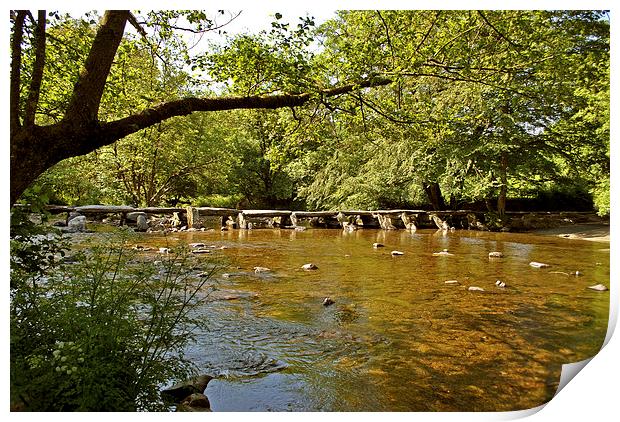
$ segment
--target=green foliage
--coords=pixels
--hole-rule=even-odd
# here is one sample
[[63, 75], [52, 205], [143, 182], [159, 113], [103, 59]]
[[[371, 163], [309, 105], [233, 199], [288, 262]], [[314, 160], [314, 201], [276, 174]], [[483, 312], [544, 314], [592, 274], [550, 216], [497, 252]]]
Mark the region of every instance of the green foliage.
[[604, 216], [609, 216], [610, 212], [610, 179], [605, 179], [598, 182], [592, 190], [594, 204], [596, 208], [599, 215]]
[[208, 278], [196, 280], [181, 266], [174, 265], [178, 257], [172, 257], [159, 268], [150, 263], [133, 260], [124, 247], [110, 244], [71, 257], [78, 263], [64, 264], [49, 256], [61, 255], [65, 248], [57, 238], [44, 236], [32, 237], [14, 236], [12, 240], [11, 273], [11, 403], [21, 402], [25, 410], [44, 411], [108, 411], [167, 410], [167, 405], [161, 401], [159, 390], [164, 383], [185, 378], [194, 370], [192, 364], [183, 357], [184, 346], [192, 339], [192, 329], [203, 323], [191, 314], [190, 310], [200, 302], [200, 292]]
[[[210, 44], [209, 51], [192, 56], [188, 37], [180, 36], [180, 27], [187, 24], [196, 37], [218, 26], [222, 11], [211, 17], [201, 11], [153, 11], [139, 16], [154, 34], [147, 40], [128, 35], [122, 42], [108, 80], [100, 114], [102, 120], [118, 118], [165, 101], [191, 96], [248, 95], [309, 92], [355, 82], [374, 76], [389, 77], [394, 83], [328, 98], [314, 94], [309, 105], [291, 110], [239, 110], [174, 119], [136, 134], [88, 156], [67, 160], [41, 177], [37, 190], [57, 203], [120, 203], [159, 205], [224, 197], [245, 198], [254, 206], [272, 206], [295, 202], [302, 208], [368, 208], [429, 203], [421, 186], [436, 183], [452, 205], [497, 198], [500, 193], [530, 197], [535, 190], [552, 188], [571, 189], [583, 181], [604, 213], [609, 174], [609, 19], [602, 11], [342, 11], [316, 29], [313, 18], [301, 17], [295, 25], [276, 12], [271, 28], [254, 35], [238, 34]], [[55, 72], [46, 72], [38, 122], [57, 122], [78, 73], [75, 64], [83, 62], [94, 33], [94, 13], [81, 20], [54, 13], [50, 18], [47, 60]], [[27, 36], [24, 69], [32, 67], [31, 47]], [[500, 165], [504, 156], [508, 167]]]

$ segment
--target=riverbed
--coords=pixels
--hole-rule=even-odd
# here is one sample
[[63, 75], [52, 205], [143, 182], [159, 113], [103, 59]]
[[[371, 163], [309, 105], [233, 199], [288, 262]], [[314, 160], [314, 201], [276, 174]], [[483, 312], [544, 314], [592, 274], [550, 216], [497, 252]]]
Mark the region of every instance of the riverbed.
[[[225, 264], [211, 284], [216, 290], [206, 295], [200, 316], [207, 319], [209, 330], [197, 333], [197, 340], [186, 352], [201, 372], [218, 376], [205, 389], [213, 411], [505, 411], [531, 408], [549, 401], [556, 392], [562, 364], [592, 357], [600, 348], [606, 335], [610, 293], [593, 291], [586, 287], [600, 283], [609, 287], [609, 244], [528, 234], [419, 230], [415, 232], [365, 229], [352, 232], [315, 228], [304, 231], [261, 229], [139, 235], [135, 242], [155, 248], [203, 242], [212, 252], [199, 257], [206, 263], [215, 259]], [[548, 268], [532, 268], [531, 260], [548, 264]], [[307, 271], [300, 268], [309, 262], [319, 269]], [[488, 258], [491, 251], [502, 252], [503, 258]], [[327, 296], [335, 302], [329, 306], [322, 305]], [[270, 269], [256, 274], [254, 266]], [[393, 249], [404, 253], [393, 257]], [[377, 241], [385, 247], [372, 248]], [[507, 286], [497, 287], [498, 279]]]

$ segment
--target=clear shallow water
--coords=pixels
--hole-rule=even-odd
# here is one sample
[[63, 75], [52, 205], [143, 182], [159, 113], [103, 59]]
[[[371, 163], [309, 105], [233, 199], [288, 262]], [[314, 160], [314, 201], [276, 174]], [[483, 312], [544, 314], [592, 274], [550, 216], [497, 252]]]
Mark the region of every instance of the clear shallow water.
[[[215, 280], [216, 292], [210, 295], [200, 311], [209, 323], [209, 330], [198, 334], [198, 340], [187, 352], [202, 372], [220, 374], [206, 389], [213, 411], [491, 411], [528, 409], [550, 400], [557, 389], [562, 363], [578, 361], [594, 355], [600, 348], [606, 333], [610, 293], [586, 290], [587, 286], [599, 283], [609, 286], [609, 244], [522, 234], [468, 232], [400, 231], [362, 230], [347, 234], [339, 230], [314, 229], [301, 232], [263, 229], [250, 231], [176, 233], [164, 237], [152, 234], [139, 235], [138, 242], [155, 247], [196, 242], [225, 247], [199, 259], [223, 258], [229, 265]], [[531, 260], [550, 264], [551, 268], [535, 269], [528, 265]], [[301, 265], [311, 262], [319, 266], [317, 271], [303, 271]], [[504, 259], [488, 259], [489, 251], [502, 251]], [[270, 273], [254, 274], [254, 266], [270, 267]], [[324, 308], [321, 301], [329, 295], [336, 303]], [[504, 290], [494, 286], [498, 278], [508, 285]], [[480, 286], [485, 292], [468, 292], [468, 286]], [[431, 255], [446, 248], [453, 256]], [[373, 241], [385, 244], [384, 248], [372, 249]], [[391, 257], [392, 249], [404, 252], [403, 256]], [[445, 285], [445, 280], [459, 280], [459, 285]], [[584, 274], [580, 277], [566, 275], [577, 270]]]

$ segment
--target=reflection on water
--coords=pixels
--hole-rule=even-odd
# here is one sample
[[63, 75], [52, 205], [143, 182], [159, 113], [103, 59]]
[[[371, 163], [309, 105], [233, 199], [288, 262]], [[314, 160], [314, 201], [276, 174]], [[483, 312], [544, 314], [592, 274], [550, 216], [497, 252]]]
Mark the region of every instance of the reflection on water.
[[[599, 283], [609, 285], [609, 250], [606, 244], [520, 234], [468, 232], [445, 233], [421, 230], [413, 234], [403, 231], [360, 230], [349, 234], [336, 230], [310, 230], [304, 231], [266, 230], [245, 231], [178, 233], [165, 239], [156, 235], [142, 235], [145, 244], [164, 246], [166, 242], [200, 242], [228, 248], [215, 252], [230, 264], [217, 279], [217, 291], [201, 310], [210, 327], [187, 352], [203, 372], [221, 375], [206, 388], [213, 410], [336, 411], [493, 411], [532, 408], [551, 399], [557, 388], [562, 363], [578, 361], [594, 355], [602, 344], [607, 328], [609, 293], [588, 291], [585, 287]], [[530, 260], [551, 264], [549, 268], [537, 269], [529, 267]], [[502, 251], [504, 259], [488, 259], [489, 251]], [[319, 270], [305, 272], [300, 266], [312, 262]], [[253, 267], [269, 267], [272, 272], [255, 274]], [[322, 307], [322, 299], [329, 295], [336, 304]], [[432, 256], [445, 248], [454, 256]], [[391, 250], [404, 251], [404, 256], [390, 256]], [[506, 289], [494, 286], [497, 279], [506, 283]], [[373, 242], [383, 243], [385, 248], [373, 249]], [[485, 291], [468, 291], [469, 286], [481, 287]], [[567, 275], [577, 270], [584, 274], [580, 277]], [[459, 284], [444, 284], [445, 280], [458, 280]]]

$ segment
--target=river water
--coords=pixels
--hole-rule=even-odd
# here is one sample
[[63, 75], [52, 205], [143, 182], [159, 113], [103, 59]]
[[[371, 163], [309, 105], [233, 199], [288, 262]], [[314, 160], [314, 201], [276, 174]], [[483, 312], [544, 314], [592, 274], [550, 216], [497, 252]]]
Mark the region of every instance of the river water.
[[[202, 372], [219, 376], [205, 389], [213, 411], [505, 411], [532, 408], [550, 400], [556, 392], [562, 364], [592, 357], [600, 348], [606, 334], [610, 293], [587, 290], [587, 286], [601, 283], [609, 287], [609, 244], [523, 234], [460, 231], [452, 232], [421, 230], [415, 232], [366, 229], [348, 233], [333, 229], [312, 229], [303, 231], [260, 229], [183, 233], [139, 235], [141, 245], [161, 246], [202, 242], [217, 249], [199, 258], [207, 262], [217, 257], [228, 265], [211, 283], [216, 288], [199, 311], [208, 323], [208, 330], [200, 333], [186, 353]], [[531, 260], [550, 264], [549, 268], [532, 268]], [[307, 263], [314, 263], [319, 269], [308, 272], [300, 268]], [[502, 251], [504, 258], [489, 259], [490, 251]], [[334, 299], [334, 305], [322, 306], [325, 296]], [[254, 273], [257, 266], [270, 268], [269, 272]], [[432, 255], [446, 248], [453, 255]], [[495, 286], [496, 279], [506, 283], [505, 289]], [[404, 252], [403, 256], [391, 256], [392, 249]], [[468, 291], [469, 286], [478, 286], [485, 291]], [[374, 242], [385, 244], [385, 248], [372, 248]], [[569, 274], [579, 270], [581, 277]], [[455, 279], [459, 284], [444, 283]]]

